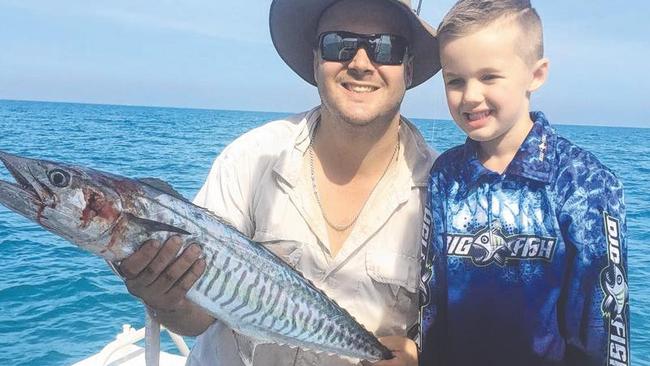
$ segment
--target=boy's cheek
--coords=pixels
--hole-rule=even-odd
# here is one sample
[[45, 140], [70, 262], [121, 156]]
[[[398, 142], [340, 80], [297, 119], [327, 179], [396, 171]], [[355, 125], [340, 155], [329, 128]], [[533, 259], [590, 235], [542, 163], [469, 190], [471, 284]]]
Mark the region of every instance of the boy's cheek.
[[446, 89], [446, 94], [447, 104], [452, 115], [453, 116], [454, 116], [458, 109], [460, 104], [460, 101], [462, 97], [462, 93], [459, 92], [455, 90], [451, 90], [447, 88]]

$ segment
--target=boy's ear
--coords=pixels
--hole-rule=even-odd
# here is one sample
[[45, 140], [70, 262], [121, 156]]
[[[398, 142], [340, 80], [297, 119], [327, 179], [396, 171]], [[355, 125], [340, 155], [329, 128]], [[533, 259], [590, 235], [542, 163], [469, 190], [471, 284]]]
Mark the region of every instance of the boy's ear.
[[535, 63], [532, 69], [532, 74], [533, 78], [528, 89], [528, 93], [532, 93], [541, 87], [545, 82], [548, 76], [549, 64], [549, 60], [546, 58], [542, 58]]

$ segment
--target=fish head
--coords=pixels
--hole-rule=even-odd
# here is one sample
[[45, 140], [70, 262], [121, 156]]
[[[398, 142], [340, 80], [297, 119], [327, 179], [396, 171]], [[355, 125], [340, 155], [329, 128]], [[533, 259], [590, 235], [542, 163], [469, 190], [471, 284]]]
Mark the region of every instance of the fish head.
[[106, 257], [105, 253], [110, 241], [110, 233], [120, 219], [122, 211], [120, 196], [107, 181], [111, 178], [99, 172], [90, 169], [43, 160], [25, 158], [0, 151], [0, 160], [15, 179], [15, 183], [0, 180], [0, 203], [51, 231], [87, 250]]
[[617, 265], [609, 265], [603, 272], [601, 280], [607, 294], [606, 303], [607, 312], [617, 314], [621, 314], [628, 299], [628, 286], [625, 274]]
[[504, 237], [498, 228], [487, 228], [477, 233], [472, 242], [471, 254], [474, 259], [480, 263], [488, 263], [495, 255], [495, 254], [501, 250], [506, 249], [505, 245], [506, 241]]

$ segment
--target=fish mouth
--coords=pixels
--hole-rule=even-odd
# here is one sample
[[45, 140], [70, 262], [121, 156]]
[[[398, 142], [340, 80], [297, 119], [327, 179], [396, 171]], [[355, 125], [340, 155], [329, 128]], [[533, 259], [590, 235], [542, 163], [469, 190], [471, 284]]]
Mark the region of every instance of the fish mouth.
[[15, 183], [0, 180], [0, 203], [12, 210], [30, 219], [37, 220], [43, 208], [52, 196], [47, 187], [40, 183], [29, 170], [29, 166], [35, 163], [33, 161], [4, 152], [0, 150], [0, 159], [10, 173], [15, 178]]

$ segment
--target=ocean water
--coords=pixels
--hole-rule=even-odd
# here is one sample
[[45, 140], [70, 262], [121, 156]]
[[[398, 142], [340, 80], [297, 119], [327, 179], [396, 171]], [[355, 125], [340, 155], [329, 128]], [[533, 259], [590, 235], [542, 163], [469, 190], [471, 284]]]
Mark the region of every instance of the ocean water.
[[[133, 177], [156, 177], [167, 181], [187, 197], [193, 197], [200, 187], [216, 155], [239, 134], [285, 114], [249, 112], [9, 101], [0, 101], [0, 149], [18, 154], [74, 163]], [[110, 271], [102, 260], [79, 249], [0, 206], [0, 365], [69, 365], [99, 351], [128, 323], [137, 328], [144, 326], [143, 306], [128, 294], [122, 282]], [[565, 136], [593, 152], [621, 178], [625, 185], [628, 221], [629, 271], [632, 335], [632, 358], [635, 365], [650, 365], [650, 289], [646, 282], [650, 275], [650, 221], [650, 129], [573, 126], [559, 125], [558, 130]], [[450, 121], [414, 120], [429, 143], [440, 151], [463, 142], [465, 136]], [[5, 169], [0, 167], [0, 179], [11, 179]], [[174, 351], [170, 341], [164, 337], [164, 348]]]

